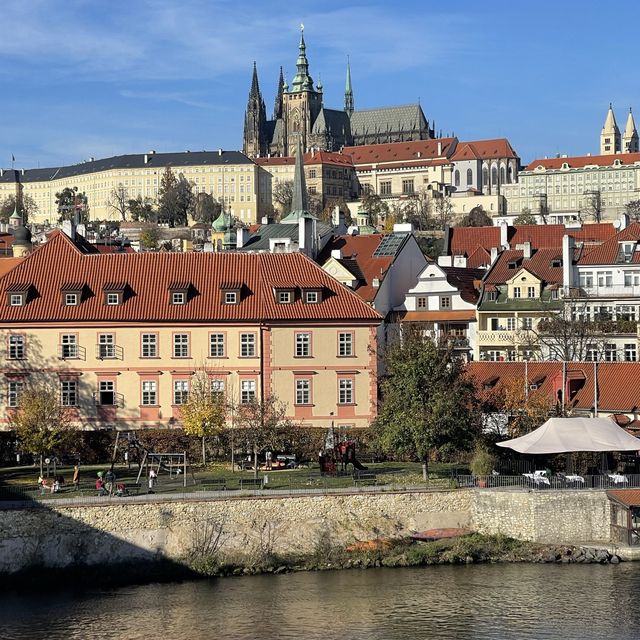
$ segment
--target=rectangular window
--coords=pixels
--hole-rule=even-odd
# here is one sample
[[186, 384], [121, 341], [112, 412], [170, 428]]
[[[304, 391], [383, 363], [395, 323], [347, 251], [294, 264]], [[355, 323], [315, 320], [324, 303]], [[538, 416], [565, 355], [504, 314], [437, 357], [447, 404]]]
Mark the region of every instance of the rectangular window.
[[240, 336], [240, 357], [255, 357], [256, 353], [256, 337], [254, 333], [242, 333]]
[[637, 361], [637, 348], [635, 343], [629, 343], [624, 345], [624, 357], [625, 361]]
[[528, 287], [527, 288], [527, 297], [530, 298], [534, 298], [536, 297], [536, 293], [535, 288], [536, 287], [530, 286]]
[[348, 357], [353, 356], [353, 333], [349, 332], [340, 332], [338, 338], [338, 355], [341, 357]]
[[115, 405], [115, 386], [113, 381], [99, 381], [99, 404], [105, 406], [111, 406]]
[[419, 309], [427, 309], [428, 307], [428, 298], [425, 296], [418, 296], [416, 300], [416, 308]]
[[390, 181], [381, 181], [380, 184], [380, 195], [388, 195], [388, 196], [392, 195], [392, 182]]
[[310, 169], [309, 170], [309, 175], [308, 173], [309, 178], [316, 178], [316, 169], [314, 168]]
[[309, 357], [311, 354], [311, 333], [296, 333], [295, 338], [295, 353], [296, 357]]
[[173, 292], [172, 295], [172, 304], [177, 305], [181, 305], [185, 303], [185, 296], [184, 292]]
[[173, 358], [185, 358], [189, 357], [189, 335], [181, 333], [179, 334], [174, 334], [173, 339]]
[[248, 404], [255, 400], [256, 394], [256, 384], [254, 380], [241, 380], [241, 404]]
[[153, 333], [143, 333], [142, 336], [142, 358], [153, 358], [158, 357], [158, 348], [157, 346], [158, 338], [157, 334]]
[[353, 404], [353, 379], [339, 379], [339, 391], [338, 404]]
[[310, 404], [310, 380], [306, 379], [297, 379], [296, 382], [296, 405], [306, 405]]
[[319, 301], [318, 296], [318, 292], [316, 291], [308, 291], [306, 292], [305, 293], [305, 299], [306, 303], [310, 304], [314, 304], [318, 302]]
[[225, 335], [222, 333], [211, 333], [210, 336], [210, 344], [209, 357], [216, 358], [221, 358], [225, 356]]
[[514, 295], [514, 298], [517, 299], [521, 298], [521, 288], [519, 287], [514, 287], [513, 291]]
[[157, 399], [157, 381], [142, 381], [142, 405], [147, 406], [155, 406], [158, 404]]
[[579, 275], [579, 283], [581, 288], [592, 288], [594, 280], [593, 279], [593, 274], [589, 272], [581, 272]]
[[604, 345], [604, 360], [609, 362], [613, 362], [617, 360], [617, 350], [615, 344], [608, 343]]
[[78, 294], [74, 293], [69, 293], [65, 294], [65, 305], [68, 306], [76, 306], [78, 303]]
[[494, 291], [492, 291], [488, 293], [488, 300], [491, 301], [496, 301], [497, 299], [497, 293]]
[[440, 308], [443, 309], [450, 309], [451, 307], [451, 298], [448, 296], [441, 296], [440, 301]]
[[186, 403], [188, 396], [189, 388], [189, 384], [188, 380], [175, 380], [173, 387], [173, 405], [182, 405]]
[[77, 389], [77, 381], [73, 380], [66, 380], [61, 382], [61, 402], [62, 406], [73, 407], [77, 406], [78, 402]]
[[119, 294], [117, 293], [107, 293], [106, 300], [106, 304], [110, 306], [115, 306], [119, 304]]
[[533, 328], [533, 318], [529, 317], [524, 317], [526, 318], [522, 318], [522, 329], [525, 330], [532, 330]]
[[278, 303], [281, 304], [287, 304], [292, 302], [292, 297], [291, 292], [287, 291], [279, 291], [278, 294]]
[[110, 359], [115, 358], [115, 351], [114, 334], [99, 334], [99, 359]]
[[225, 304], [236, 304], [237, 300], [237, 296], [236, 292], [225, 292], [225, 299], [224, 297]]
[[402, 193], [405, 194], [413, 194], [414, 192], [414, 180], [412, 179], [403, 179], [402, 182]]
[[22, 306], [23, 304], [23, 295], [21, 294], [11, 294], [10, 297], [10, 306]]
[[506, 327], [508, 331], [514, 331], [516, 328], [516, 319], [512, 317], [508, 317], [510, 318], [506, 318]]
[[24, 387], [23, 382], [15, 381], [9, 381], [7, 385], [7, 407], [17, 407], [19, 404], [19, 397]]
[[586, 348], [586, 355], [585, 360], [592, 362], [598, 360], [598, 351], [597, 346], [592, 344], [588, 344]]
[[63, 334], [61, 337], [61, 357], [64, 359], [73, 359], [78, 358], [78, 351], [77, 336], [74, 334]]
[[24, 359], [25, 355], [25, 341], [24, 336], [18, 335], [9, 335], [9, 359], [17, 360]]
[[221, 400], [224, 396], [225, 390], [225, 382], [222, 380], [210, 380], [210, 393], [212, 398]]
[[597, 276], [598, 280], [598, 287], [609, 287], [613, 286], [613, 275], [611, 271], [605, 271], [601, 272], [598, 272]]

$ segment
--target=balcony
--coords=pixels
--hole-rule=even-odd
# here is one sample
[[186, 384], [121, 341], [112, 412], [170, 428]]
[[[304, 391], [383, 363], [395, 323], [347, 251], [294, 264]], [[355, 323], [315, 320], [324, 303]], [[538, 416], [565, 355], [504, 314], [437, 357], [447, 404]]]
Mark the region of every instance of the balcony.
[[123, 360], [124, 354], [123, 347], [115, 344], [96, 344], [96, 359], [103, 360], [114, 359]]
[[59, 344], [57, 354], [58, 352], [58, 358], [62, 360], [86, 360], [86, 349], [76, 344]]
[[608, 286], [602, 285], [582, 286], [581, 284], [577, 290], [572, 290], [572, 292], [577, 291], [581, 292], [585, 295], [578, 295], [577, 298], [633, 298], [640, 297], [640, 285], [633, 285], [625, 286], [621, 284], [611, 285]]
[[497, 330], [493, 331], [479, 331], [477, 334], [477, 341], [479, 346], [492, 345], [514, 345], [518, 340], [518, 336], [522, 334], [523, 332], [504, 330]]

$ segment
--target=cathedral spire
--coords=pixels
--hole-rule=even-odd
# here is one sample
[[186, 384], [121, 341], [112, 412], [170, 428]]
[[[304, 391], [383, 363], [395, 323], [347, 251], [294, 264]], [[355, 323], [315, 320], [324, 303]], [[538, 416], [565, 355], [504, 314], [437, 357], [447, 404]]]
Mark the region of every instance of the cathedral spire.
[[352, 85], [350, 67], [350, 62], [348, 57], [347, 62], [347, 69], [345, 91], [345, 96], [344, 109], [350, 117], [354, 110], [354, 103]]
[[309, 74], [308, 67], [308, 61], [306, 55], [306, 45], [304, 39], [304, 25], [301, 25], [301, 36], [299, 46], [299, 52], [296, 64], [297, 68], [297, 72], [292, 82], [291, 89], [292, 92], [313, 91], [313, 81]]
[[623, 151], [626, 153], [637, 153], [639, 149], [639, 138], [631, 108], [630, 108], [623, 136]]
[[245, 120], [243, 149], [244, 153], [252, 157], [258, 157], [266, 154], [266, 147], [264, 127], [266, 120], [265, 104], [260, 91], [258, 79], [257, 67], [254, 60], [251, 86], [245, 116]]
[[604, 125], [601, 132], [600, 149], [600, 155], [608, 155], [618, 153], [621, 151], [621, 138], [619, 129], [617, 125], [612, 105], [610, 102]]
[[260, 95], [260, 92], [258, 78], [256, 61], [253, 62], [253, 67], [252, 82], [250, 92], [250, 98], [255, 97]]
[[283, 71], [283, 67], [280, 65], [280, 70], [276, 95], [273, 116], [274, 121], [283, 117], [283, 88], [285, 84]]

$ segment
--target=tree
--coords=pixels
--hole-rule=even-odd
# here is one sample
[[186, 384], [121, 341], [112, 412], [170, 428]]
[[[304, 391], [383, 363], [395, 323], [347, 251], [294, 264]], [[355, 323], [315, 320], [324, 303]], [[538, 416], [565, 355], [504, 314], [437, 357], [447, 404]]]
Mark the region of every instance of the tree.
[[240, 404], [237, 408], [235, 425], [246, 440], [247, 448], [254, 454], [254, 473], [257, 478], [258, 460], [258, 453], [266, 448], [273, 450], [281, 449], [290, 440], [292, 431], [298, 429], [297, 425], [286, 417], [286, 404], [281, 401], [273, 394], [262, 400], [254, 399], [248, 403]]
[[444, 230], [446, 226], [451, 224], [453, 217], [453, 205], [450, 196], [441, 196], [441, 197], [434, 199], [434, 215], [437, 228]]
[[5, 198], [0, 206], [0, 221], [6, 223], [15, 210], [22, 214], [23, 224], [27, 224], [30, 217], [38, 212], [38, 206], [31, 196], [27, 194], [20, 196], [18, 204], [16, 206], [16, 196], [13, 193]]
[[194, 184], [188, 181], [181, 173], [176, 186], [176, 209], [172, 226], [186, 226], [188, 223], [188, 217], [193, 216], [196, 202], [196, 196], [194, 193]]
[[59, 215], [59, 222], [66, 220], [75, 221], [76, 215], [81, 223], [86, 217], [88, 210], [88, 198], [84, 192], [79, 192], [78, 187], [66, 187], [60, 192], [55, 194], [57, 210]]
[[471, 211], [462, 219], [458, 225], [460, 227], [473, 227], [492, 226], [492, 219], [485, 211], [481, 205], [471, 208]]
[[527, 434], [539, 427], [547, 420], [553, 408], [553, 401], [549, 396], [536, 390], [530, 390], [526, 380], [514, 378], [507, 381], [504, 388], [504, 401], [503, 408], [508, 417], [508, 426], [509, 436], [513, 438]]
[[602, 204], [600, 191], [588, 191], [590, 192], [585, 192], [584, 205], [582, 209], [579, 213], [579, 218], [582, 219], [582, 213], [589, 219], [591, 219], [598, 224], [601, 220], [602, 214]]
[[225, 426], [226, 418], [226, 403], [222, 394], [211, 393], [209, 377], [205, 371], [197, 371], [192, 377], [188, 396], [186, 402], [181, 406], [180, 413], [184, 431], [189, 435], [198, 437], [202, 439], [202, 457], [203, 465], [206, 465], [206, 451], [205, 444], [206, 438], [220, 434]]
[[386, 219], [389, 213], [389, 208], [386, 202], [380, 198], [377, 194], [371, 193], [367, 193], [362, 198], [362, 208], [369, 213], [373, 226], [381, 225]]
[[133, 199], [129, 199], [127, 205], [131, 219], [135, 221], [157, 222], [157, 214], [154, 208], [152, 199], [147, 197], [143, 197], [140, 195]]
[[219, 202], [215, 200], [211, 194], [204, 193], [200, 193], [196, 195], [193, 217], [194, 221], [200, 223], [211, 224], [219, 215], [222, 210], [222, 206]]
[[108, 201], [108, 205], [109, 209], [115, 211], [119, 216], [122, 221], [125, 221], [128, 208], [128, 201], [129, 201], [127, 188], [120, 184], [111, 190]]
[[10, 425], [16, 432], [21, 448], [39, 458], [41, 475], [43, 470], [43, 456], [52, 452], [63, 440], [70, 427], [70, 423], [67, 413], [67, 409], [61, 405], [58, 393], [54, 387], [43, 382], [37, 382], [26, 386], [20, 394], [18, 407], [9, 417]]
[[140, 237], [140, 241], [141, 247], [147, 250], [153, 250], [157, 248], [160, 237], [160, 230], [157, 224], [146, 223], [142, 231]]
[[640, 200], [633, 200], [626, 203], [625, 208], [625, 212], [631, 220], [636, 222], [640, 221]]
[[428, 475], [428, 460], [434, 452], [444, 453], [471, 448], [480, 430], [480, 415], [474, 393], [474, 385], [464, 374], [464, 364], [461, 358], [455, 357], [447, 344], [437, 345], [418, 328], [403, 328], [401, 339], [389, 347], [384, 359], [386, 373], [381, 385], [381, 404], [379, 413], [372, 426], [376, 439], [383, 450], [393, 454], [415, 456], [423, 462], [423, 473], [426, 481]]
[[537, 224], [537, 221], [534, 215], [532, 214], [530, 208], [524, 207], [521, 213], [516, 217], [514, 221], [514, 225], [526, 225]]
[[290, 212], [293, 198], [293, 181], [278, 181], [272, 189], [272, 200], [280, 211], [285, 215]]
[[178, 203], [178, 193], [177, 189], [178, 181], [170, 166], [167, 166], [163, 173], [158, 193], [158, 219], [167, 223], [171, 226], [175, 226], [175, 222], [179, 206]]

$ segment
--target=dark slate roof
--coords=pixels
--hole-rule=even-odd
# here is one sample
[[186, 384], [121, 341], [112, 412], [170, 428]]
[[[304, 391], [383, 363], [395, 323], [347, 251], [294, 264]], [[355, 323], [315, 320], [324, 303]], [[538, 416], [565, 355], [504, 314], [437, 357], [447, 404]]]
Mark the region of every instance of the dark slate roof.
[[484, 269], [479, 269], [452, 267], [439, 267], [444, 271], [448, 283], [452, 286], [456, 287], [460, 292], [462, 299], [467, 302], [473, 304], [477, 303], [479, 296], [479, 292], [475, 286], [475, 282], [481, 280], [486, 272]]
[[240, 151], [206, 151], [190, 152], [185, 152], [147, 154], [148, 163], [144, 162], [145, 154], [134, 154], [111, 157], [68, 166], [25, 170], [23, 176], [21, 171], [15, 170], [5, 170], [0, 178], [0, 182], [26, 182], [43, 181], [71, 177], [115, 169], [157, 168], [162, 169], [167, 166], [193, 166], [210, 165], [253, 164], [252, 160]]
[[[298, 224], [272, 223], [273, 224], [261, 225], [256, 232], [252, 234], [244, 245], [243, 250], [250, 251], [269, 251], [269, 241], [273, 238], [288, 238], [297, 241], [299, 237], [299, 228]], [[321, 240], [320, 246], [323, 246], [322, 239], [331, 235], [333, 231], [332, 227], [323, 223], [317, 223], [317, 233]]]
[[349, 136], [350, 130], [350, 123], [348, 115], [345, 111], [325, 108], [322, 108], [315, 121], [312, 128], [312, 133], [317, 134], [323, 134], [327, 132], [332, 135], [337, 136]]
[[394, 131], [404, 131], [409, 132], [419, 130], [427, 132], [428, 126], [420, 104], [407, 105], [354, 111], [351, 117], [351, 133], [355, 136], [360, 136], [377, 132]]

